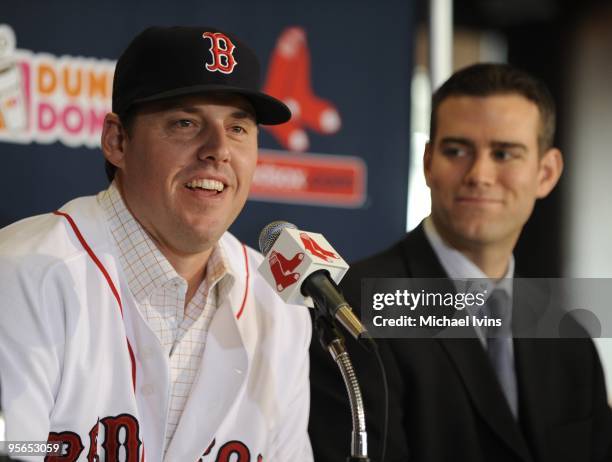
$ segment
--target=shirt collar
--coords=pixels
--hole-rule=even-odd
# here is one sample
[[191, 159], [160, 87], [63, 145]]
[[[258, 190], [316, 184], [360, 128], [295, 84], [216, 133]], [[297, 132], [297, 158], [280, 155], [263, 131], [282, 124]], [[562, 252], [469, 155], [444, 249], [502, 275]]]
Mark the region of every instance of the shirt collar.
[[[126, 276], [129, 287], [137, 301], [141, 302], [149, 298], [153, 291], [159, 288], [180, 288], [186, 291], [187, 287], [187, 281], [179, 275], [148, 234], [127, 208], [114, 180], [107, 190], [98, 193], [98, 200], [101, 206], [105, 210], [111, 233], [119, 251], [120, 264]], [[221, 291], [225, 292], [231, 288], [235, 277], [228, 262], [225, 250], [218, 242], [213, 248], [207, 264], [207, 271], [205, 280], [207, 288], [211, 288], [218, 282], [222, 280]], [[225, 279], [226, 274], [231, 277]]]
[[475, 279], [479, 280], [479, 291], [485, 290], [490, 294], [495, 288], [504, 290], [511, 299], [512, 295], [512, 280], [514, 276], [515, 260], [511, 254], [506, 273], [499, 281], [494, 281], [488, 278], [484, 272], [475, 264], [459, 251], [448, 245], [441, 237], [436, 229], [431, 216], [428, 216], [424, 221], [424, 229], [426, 236], [434, 251], [441, 263], [449, 278], [455, 282], [456, 289], [462, 291], [466, 289], [465, 285], [460, 282]]

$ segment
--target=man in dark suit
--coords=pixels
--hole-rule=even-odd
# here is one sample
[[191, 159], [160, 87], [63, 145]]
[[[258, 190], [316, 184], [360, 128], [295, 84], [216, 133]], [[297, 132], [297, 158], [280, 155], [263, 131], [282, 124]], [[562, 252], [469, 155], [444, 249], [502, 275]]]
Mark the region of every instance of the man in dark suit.
[[[612, 418], [599, 359], [591, 339], [559, 339], [509, 338], [496, 342], [476, 334], [473, 338], [390, 339], [378, 341], [389, 382], [389, 422], [385, 461], [444, 462], [448, 461], [493, 462], [597, 462], [612, 461]], [[426, 181], [431, 191], [432, 211], [422, 224], [390, 249], [353, 265], [341, 286], [350, 304], [359, 311], [361, 278], [487, 278], [493, 290], [512, 305], [513, 324], [519, 315], [516, 307], [538, 303], [515, 289], [513, 249], [537, 199], [545, 197], [556, 185], [563, 167], [561, 152], [552, 146], [555, 122], [554, 103], [543, 83], [508, 65], [478, 64], [457, 72], [433, 95], [430, 134], [424, 157]], [[311, 415], [309, 429], [317, 462], [342, 461], [348, 455], [351, 429], [350, 410], [338, 369], [316, 341], [311, 342]], [[379, 461], [383, 430], [383, 386], [374, 357], [350, 339], [346, 341], [360, 382], [366, 410], [371, 461]]]

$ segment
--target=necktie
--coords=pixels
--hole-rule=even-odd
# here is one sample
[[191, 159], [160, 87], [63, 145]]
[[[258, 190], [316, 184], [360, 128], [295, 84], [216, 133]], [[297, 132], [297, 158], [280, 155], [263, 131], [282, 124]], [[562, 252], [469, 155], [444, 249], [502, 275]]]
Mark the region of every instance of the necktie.
[[497, 289], [492, 292], [484, 307], [484, 313], [493, 319], [498, 319], [502, 321], [502, 326], [491, 326], [487, 328], [487, 352], [507, 401], [514, 416], [517, 417], [518, 407], [518, 401], [516, 379], [513, 357], [511, 348], [512, 342], [510, 322], [510, 312], [511, 308], [509, 298], [505, 291]]

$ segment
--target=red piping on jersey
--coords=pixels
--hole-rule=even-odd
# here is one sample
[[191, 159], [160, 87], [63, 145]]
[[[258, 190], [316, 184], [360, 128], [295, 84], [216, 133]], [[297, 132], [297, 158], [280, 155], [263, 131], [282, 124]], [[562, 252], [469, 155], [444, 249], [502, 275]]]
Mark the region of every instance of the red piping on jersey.
[[[64, 212], [54, 210], [54, 214], [65, 218], [70, 225], [75, 235], [84, 249], [88, 254], [103, 275], [117, 302], [123, 320], [123, 309], [120, 296], [111, 278], [106, 269], [85, 240], [76, 224], [70, 215]], [[247, 250], [245, 244], [242, 244], [245, 261], [246, 279], [245, 291], [240, 309], [236, 316], [237, 320], [242, 316], [248, 296], [250, 280], [249, 264]], [[126, 340], [132, 367], [132, 380], [134, 392], [136, 385], [136, 370], [134, 354], [130, 343], [126, 335]], [[145, 451], [143, 445], [143, 451], [141, 461], [145, 461]]]
[[[59, 211], [55, 211], [54, 214], [59, 216], [63, 216], [68, 222], [77, 238], [84, 249], [88, 254], [101, 272], [106, 280], [119, 306], [122, 318], [123, 320], [123, 309], [121, 299], [119, 294], [110, 276], [105, 268], [83, 237], [78, 227], [70, 215], [64, 212]], [[126, 335], [126, 340], [131, 362], [132, 378], [133, 389], [135, 393], [136, 383], [136, 372], [135, 357], [130, 343]]]
[[244, 309], [248, 295], [250, 282], [249, 265], [247, 250], [245, 244], [242, 244], [245, 261], [246, 275], [246, 281], [245, 290], [242, 303], [239, 311], [236, 316], [236, 319], [240, 319]]

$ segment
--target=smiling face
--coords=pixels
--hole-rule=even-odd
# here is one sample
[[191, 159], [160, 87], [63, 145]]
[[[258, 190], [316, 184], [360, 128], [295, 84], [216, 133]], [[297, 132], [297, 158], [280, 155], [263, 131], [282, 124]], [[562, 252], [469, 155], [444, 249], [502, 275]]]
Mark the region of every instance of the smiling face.
[[115, 114], [109, 114], [105, 121], [102, 143], [106, 158], [118, 168], [116, 178], [126, 204], [133, 215], [155, 240], [163, 252], [169, 251], [177, 255], [190, 255], [209, 251], [236, 218], [245, 204], [257, 161], [257, 138], [258, 130], [253, 109], [246, 99], [232, 95], [202, 96], [198, 95], [154, 103], [148, 103], [139, 110], [128, 133]]
[[562, 167], [561, 155], [557, 148], [538, 153], [538, 135], [540, 127], [540, 115], [536, 105], [519, 94], [501, 94], [483, 97], [453, 96], [446, 99], [438, 106], [435, 138], [426, 148], [424, 160], [426, 181], [431, 190], [432, 217], [437, 230], [446, 241], [459, 250], [467, 250], [488, 246], [511, 252], [525, 223], [531, 214], [536, 199], [544, 197], [550, 192], [558, 180]]

